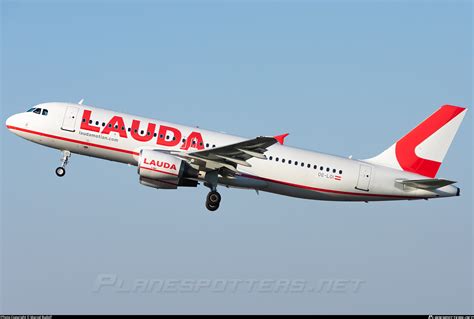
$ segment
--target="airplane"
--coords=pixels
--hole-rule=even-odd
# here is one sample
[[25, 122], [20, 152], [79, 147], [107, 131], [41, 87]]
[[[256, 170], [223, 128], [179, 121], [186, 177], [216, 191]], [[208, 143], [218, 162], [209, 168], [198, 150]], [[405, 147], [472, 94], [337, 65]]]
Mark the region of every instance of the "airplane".
[[129, 164], [136, 166], [140, 184], [158, 189], [176, 189], [180, 187], [196, 187], [201, 183], [210, 189], [204, 204], [209, 211], [217, 211], [221, 202], [221, 196], [217, 191], [218, 186], [255, 190], [306, 199], [333, 201], [357, 201], [361, 202], [442, 198], [460, 195], [460, 188], [453, 185], [455, 181], [435, 177], [452, 141], [466, 113], [466, 108], [450, 105], [443, 105], [423, 122], [384, 151], [375, 157], [359, 160], [300, 149], [284, 145], [288, 134], [247, 138], [121, 113], [86, 105], [81, 101], [77, 103], [52, 102], [39, 104], [22, 113], [14, 114], [6, 120], [6, 127], [15, 134], [29, 141], [61, 151], [61, 165], [55, 171], [57, 176], [63, 177], [72, 154], [84, 155]]

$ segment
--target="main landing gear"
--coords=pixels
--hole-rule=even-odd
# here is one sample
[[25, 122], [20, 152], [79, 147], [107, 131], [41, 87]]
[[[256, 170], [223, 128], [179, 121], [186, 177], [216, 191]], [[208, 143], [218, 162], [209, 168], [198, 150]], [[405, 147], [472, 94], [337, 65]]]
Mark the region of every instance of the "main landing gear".
[[71, 156], [71, 152], [69, 151], [62, 151], [61, 166], [57, 168], [56, 168], [55, 172], [58, 177], [62, 177], [64, 176], [66, 172], [65, 168], [69, 161], [69, 159]]
[[219, 207], [221, 199], [221, 195], [216, 191], [212, 191], [208, 193], [206, 200], [206, 208], [210, 211], [216, 211]]
[[219, 207], [221, 200], [221, 195], [217, 192], [218, 172], [219, 171], [212, 171], [206, 173], [204, 185], [210, 188], [211, 191], [208, 194], [206, 198], [206, 208], [210, 211], [216, 211]]

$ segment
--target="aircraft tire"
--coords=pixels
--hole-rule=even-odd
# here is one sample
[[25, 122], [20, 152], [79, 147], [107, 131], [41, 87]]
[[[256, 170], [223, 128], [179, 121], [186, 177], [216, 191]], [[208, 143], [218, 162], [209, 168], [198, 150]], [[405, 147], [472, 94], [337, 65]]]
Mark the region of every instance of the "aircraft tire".
[[56, 168], [55, 172], [58, 177], [63, 177], [65, 175], [66, 171], [63, 167], [60, 167]]
[[213, 206], [219, 206], [221, 199], [221, 195], [216, 191], [212, 191], [208, 193], [206, 202]]
[[214, 205], [210, 203], [208, 202], [210, 201], [206, 201], [206, 208], [210, 211], [215, 211], [219, 208], [219, 204], [215, 205]]

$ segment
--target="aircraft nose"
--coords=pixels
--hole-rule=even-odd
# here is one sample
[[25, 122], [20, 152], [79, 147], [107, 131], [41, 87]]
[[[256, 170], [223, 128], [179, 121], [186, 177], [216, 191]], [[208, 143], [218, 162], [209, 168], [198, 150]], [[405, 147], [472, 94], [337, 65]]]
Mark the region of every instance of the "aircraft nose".
[[10, 131], [16, 127], [18, 127], [18, 117], [19, 115], [17, 114], [11, 115], [13, 116], [8, 117], [5, 123], [6, 126]]
[[11, 115], [13, 116], [8, 117], [5, 123], [6, 127], [9, 129], [13, 126], [14, 120], [15, 115]]

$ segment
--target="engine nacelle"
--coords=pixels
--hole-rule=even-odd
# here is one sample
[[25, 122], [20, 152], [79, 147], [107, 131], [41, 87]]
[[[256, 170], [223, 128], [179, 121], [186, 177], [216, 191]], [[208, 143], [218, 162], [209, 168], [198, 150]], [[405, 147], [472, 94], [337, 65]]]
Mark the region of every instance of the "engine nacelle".
[[198, 175], [198, 171], [190, 166], [188, 163], [177, 157], [159, 151], [151, 150], [141, 150], [138, 165], [138, 173], [140, 176], [140, 183], [146, 186], [163, 189], [175, 189], [179, 186], [196, 187], [198, 182], [188, 178], [196, 178]]

